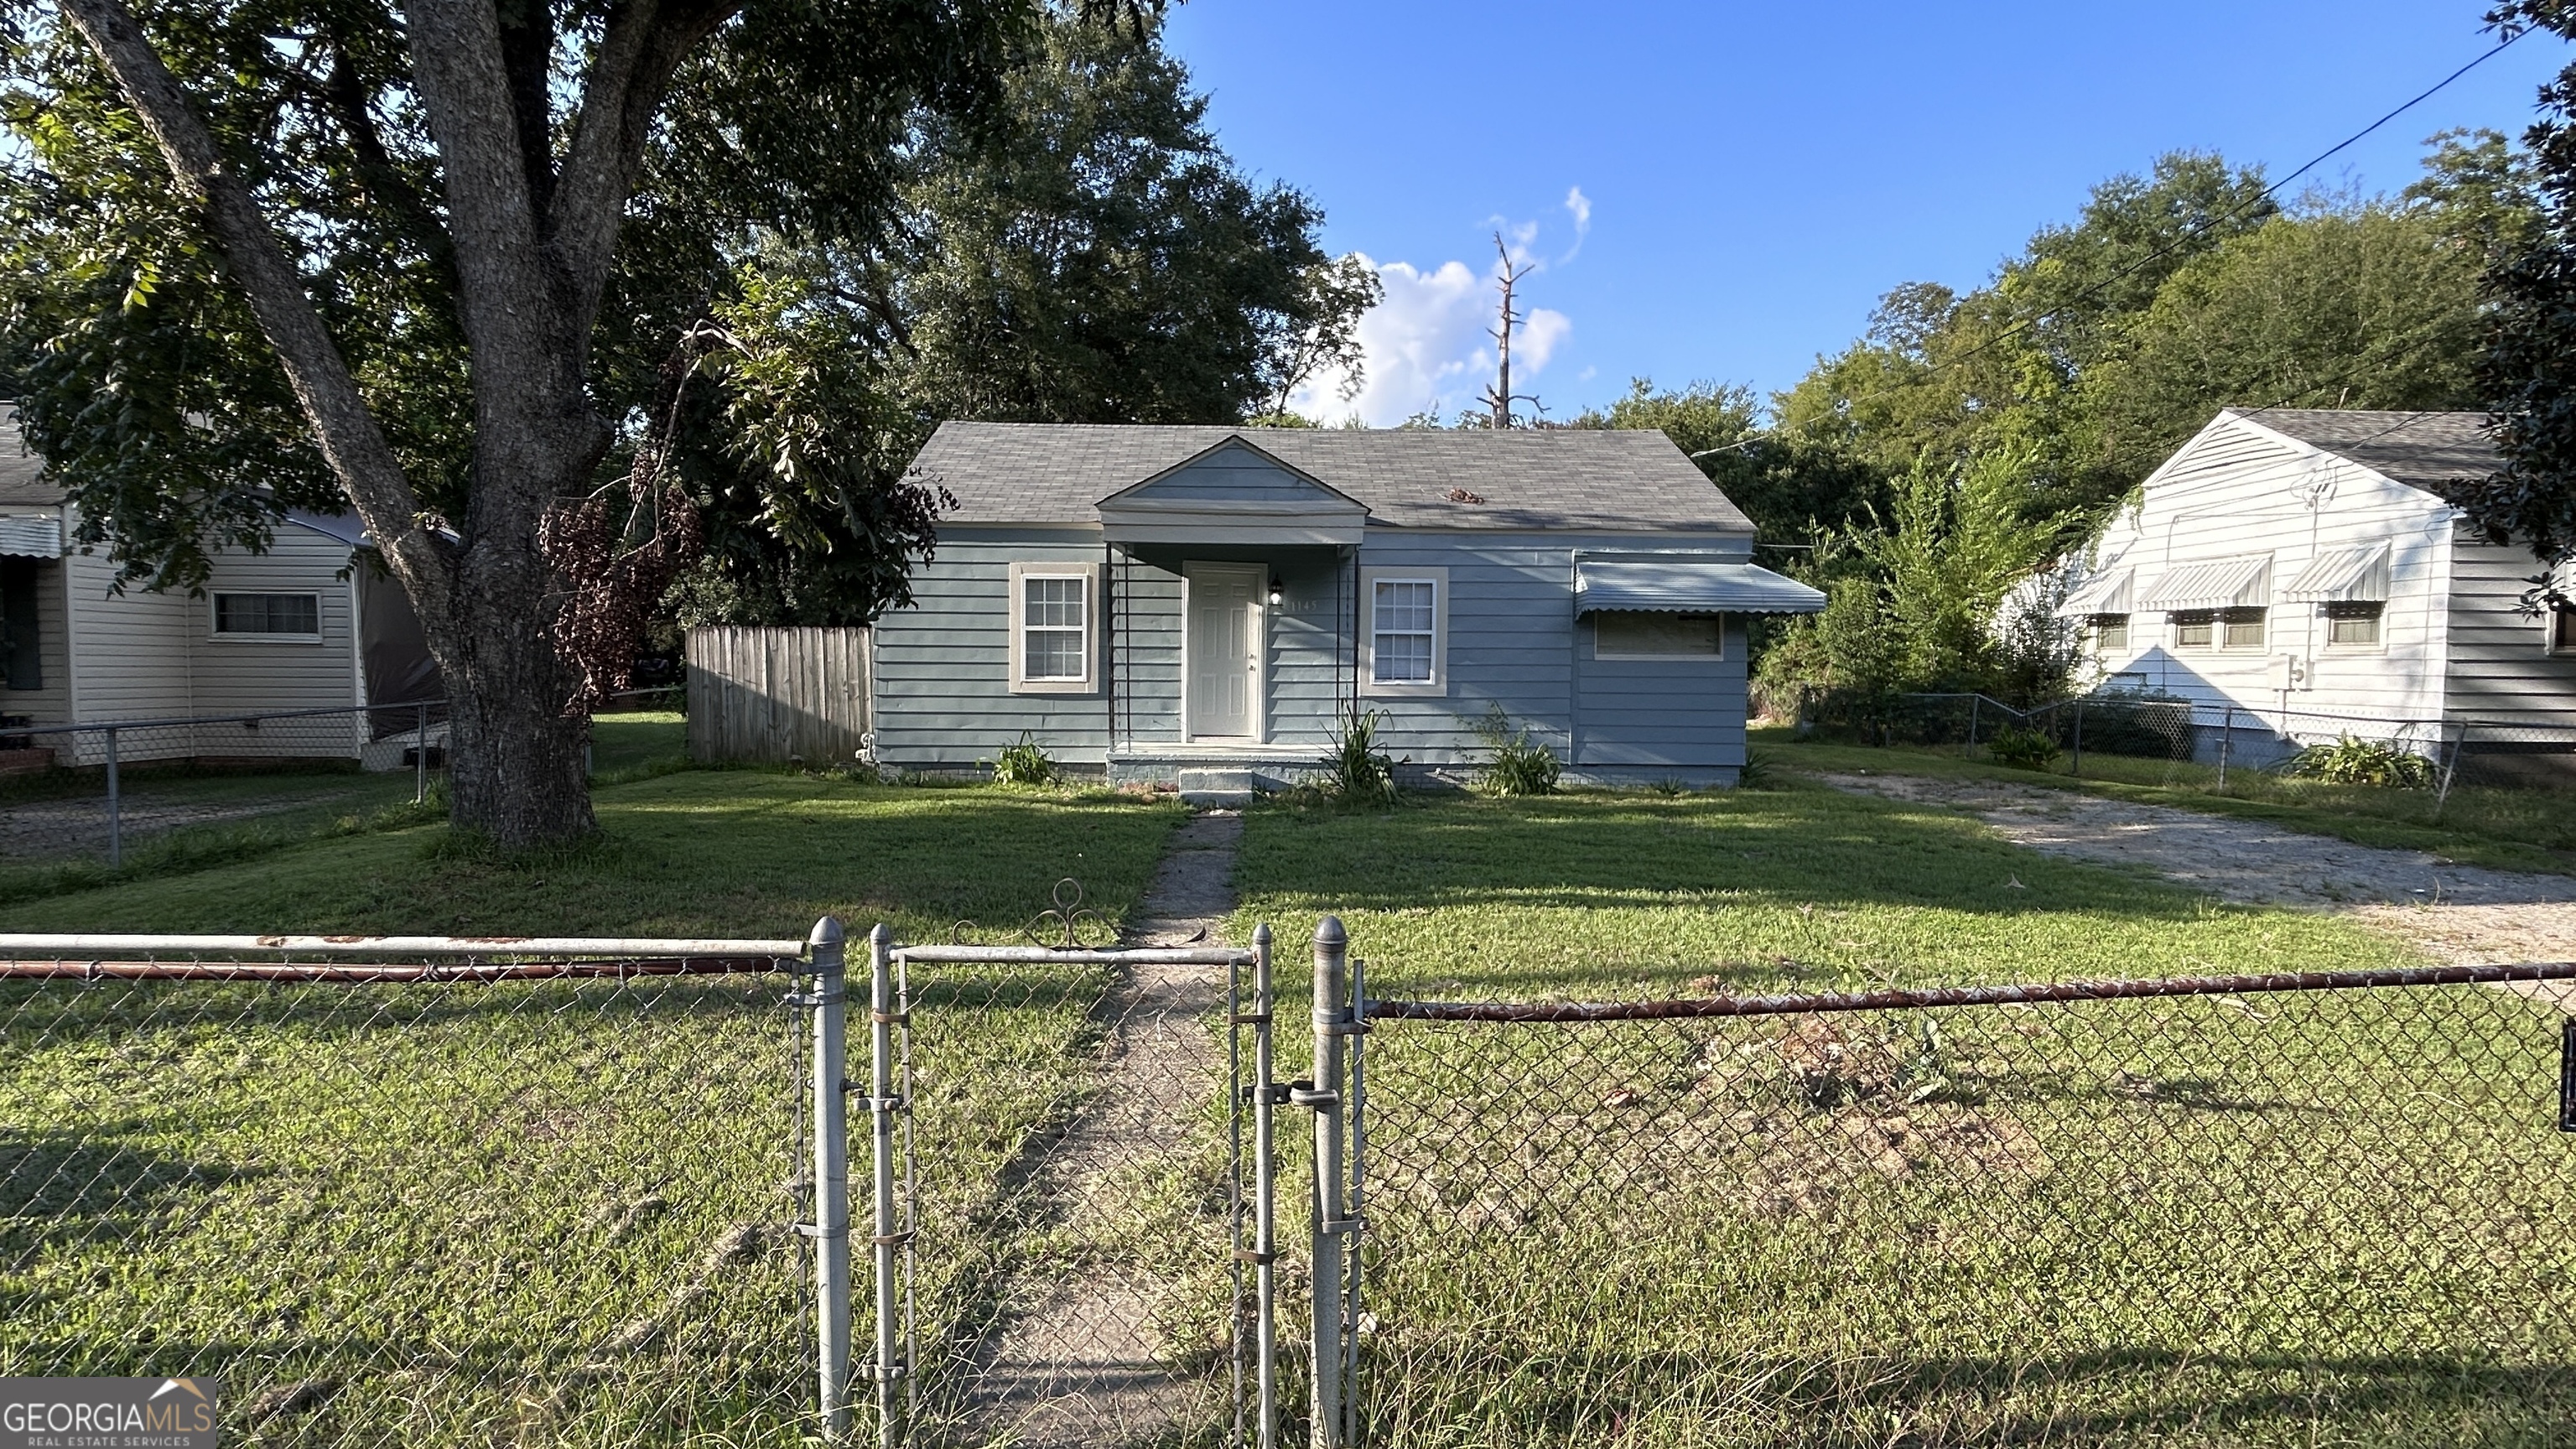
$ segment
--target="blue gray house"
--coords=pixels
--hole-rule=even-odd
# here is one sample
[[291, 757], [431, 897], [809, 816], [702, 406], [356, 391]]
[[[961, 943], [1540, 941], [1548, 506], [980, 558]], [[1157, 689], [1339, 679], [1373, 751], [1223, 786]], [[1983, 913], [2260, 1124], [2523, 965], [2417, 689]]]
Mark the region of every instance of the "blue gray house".
[[1027, 734], [1068, 767], [1210, 791], [1290, 784], [1323, 764], [1343, 717], [1379, 711], [1385, 748], [1412, 775], [1463, 776], [1487, 755], [1474, 727], [1493, 708], [1557, 752], [1571, 781], [1733, 783], [1744, 761], [1747, 688], [1743, 615], [1820, 610], [1822, 594], [1750, 563], [1753, 524], [1659, 431], [1277, 430], [950, 422], [923, 449], [916, 468], [956, 500], [940, 520], [936, 555], [914, 573], [915, 602], [875, 625], [872, 691], [875, 758], [890, 771], [965, 772]]

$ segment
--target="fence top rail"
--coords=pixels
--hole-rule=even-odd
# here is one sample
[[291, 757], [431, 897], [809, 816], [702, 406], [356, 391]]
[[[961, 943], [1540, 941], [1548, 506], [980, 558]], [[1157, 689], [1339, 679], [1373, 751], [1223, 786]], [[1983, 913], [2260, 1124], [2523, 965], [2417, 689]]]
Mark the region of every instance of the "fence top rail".
[[805, 941], [708, 938], [611, 938], [480, 936], [43, 934], [0, 934], [0, 958], [45, 954], [101, 957], [141, 955], [239, 956], [273, 960], [282, 956], [359, 957], [375, 956], [634, 960], [644, 958], [802, 958], [808, 949]]
[[777, 958], [720, 956], [491, 962], [471, 959], [402, 962], [186, 960], [16, 959], [0, 957], [0, 980], [159, 981], [243, 981], [318, 984], [430, 983], [562, 980], [630, 980], [667, 977], [768, 974], [787, 967]]
[[11, 735], [65, 734], [192, 725], [238, 723], [363, 713], [377, 713], [445, 707], [445, 700], [419, 700], [380, 704], [354, 704], [240, 714], [10, 726], [6, 732]]
[[1544, 1023], [1814, 1014], [1916, 1008], [1943, 1008], [2141, 998], [2236, 995], [2260, 993], [2576, 980], [2576, 961], [2128, 980], [2077, 981], [1827, 993], [1732, 996], [1600, 1003], [1371, 1000], [1362, 1004], [1362, 1015], [1370, 1020]]
[[1028, 946], [921, 945], [896, 947], [891, 955], [911, 964], [1025, 963], [1203, 965], [1250, 965], [1256, 958], [1251, 951], [1223, 947], [1137, 948], [1066, 948]]

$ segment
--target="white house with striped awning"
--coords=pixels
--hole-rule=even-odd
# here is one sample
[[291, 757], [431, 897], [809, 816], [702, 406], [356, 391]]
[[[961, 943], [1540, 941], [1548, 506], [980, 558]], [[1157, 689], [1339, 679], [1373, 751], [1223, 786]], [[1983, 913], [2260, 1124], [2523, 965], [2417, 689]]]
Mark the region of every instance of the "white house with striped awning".
[[2576, 612], [2526, 612], [2521, 601], [2541, 567], [2529, 551], [2487, 543], [2451, 500], [2462, 484], [2489, 476], [2497, 465], [2479, 414], [2337, 410], [2225, 410], [2159, 468], [2076, 568], [2079, 579], [2057, 612], [2082, 624], [2105, 683], [2277, 716], [2299, 713], [2449, 726], [2465, 721], [2576, 727]]

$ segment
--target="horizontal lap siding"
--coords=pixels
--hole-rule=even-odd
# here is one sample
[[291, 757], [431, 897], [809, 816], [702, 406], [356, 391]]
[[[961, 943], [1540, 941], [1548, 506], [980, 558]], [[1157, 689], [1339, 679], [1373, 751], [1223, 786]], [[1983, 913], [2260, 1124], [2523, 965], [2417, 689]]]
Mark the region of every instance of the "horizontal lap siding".
[[1739, 619], [1729, 617], [1719, 659], [1599, 659], [1589, 626], [1577, 638], [1580, 711], [1576, 765], [1715, 769], [1740, 768], [1744, 761], [1747, 691], [1746, 638]]
[[1269, 739], [1275, 743], [1321, 748], [1330, 744], [1348, 687], [1351, 648], [1348, 637], [1351, 582], [1347, 567], [1335, 558], [1307, 552], [1274, 568], [1273, 576], [1282, 584], [1282, 604], [1270, 611], [1268, 638], [1268, 683]]
[[63, 561], [68, 574], [76, 722], [179, 718], [195, 714], [188, 630], [201, 626], [197, 611], [207, 606], [182, 594], [149, 592], [138, 585], [121, 595], [111, 595], [116, 567], [102, 554], [71, 554]]
[[[2341, 459], [2323, 458], [2257, 433], [2222, 428], [2189, 444], [2148, 481], [2140, 508], [2117, 517], [2095, 549], [2104, 567], [2133, 569], [2133, 611], [2127, 648], [2100, 661], [2109, 683], [2183, 697], [2210, 708], [2248, 708], [2300, 730], [2299, 713], [2377, 720], [2435, 720], [2442, 714], [2451, 510], [2442, 501]], [[2265, 645], [2253, 650], [2177, 647], [2169, 615], [2142, 607], [2161, 577], [2175, 568], [2251, 553], [2272, 555]], [[2383, 610], [2381, 645], [2375, 650], [2328, 646], [2320, 606], [2280, 597], [2319, 553], [2383, 543], [2390, 545], [2389, 594]], [[2274, 688], [2274, 660], [2285, 653], [2311, 661], [2313, 688], [2285, 691]]]
[[1120, 669], [1116, 678], [1118, 727], [1121, 740], [1177, 740], [1181, 728], [1183, 579], [1179, 574], [1130, 559], [1114, 570], [1123, 635], [1118, 642]]
[[[302, 527], [281, 527], [269, 551], [261, 556], [229, 551], [216, 554], [204, 598], [188, 600], [193, 713], [214, 716], [351, 706], [359, 703], [357, 620], [351, 583], [337, 575], [352, 563], [350, 545]], [[197, 751], [208, 756], [354, 757], [365, 738], [364, 720], [352, 714], [280, 721], [251, 732], [236, 726], [202, 726]], [[313, 595], [318, 604], [320, 642], [283, 642], [213, 634], [214, 595], [221, 593]]]
[[[1500, 535], [1396, 535], [1364, 544], [1358, 562], [1362, 568], [1446, 568], [1450, 586], [1446, 664], [1450, 686], [1444, 698], [1362, 697], [1362, 706], [1382, 713], [1381, 743], [1394, 758], [1420, 765], [1462, 765], [1482, 761], [1489, 751], [1473, 728], [1498, 703], [1516, 731], [1526, 725], [1531, 739], [1568, 758], [1572, 741], [1572, 553], [1577, 544], [1570, 539]], [[1368, 603], [1359, 602], [1360, 628], [1368, 628]]]
[[2464, 535], [2454, 542], [2447, 714], [2452, 720], [2486, 720], [2561, 728], [2576, 727], [2576, 654], [2546, 652], [2544, 621], [2521, 612], [2520, 599], [2541, 567], [2527, 550], [2487, 545]]
[[917, 566], [912, 580], [914, 603], [884, 615], [875, 626], [875, 750], [880, 763], [900, 768], [962, 768], [993, 757], [1027, 733], [1060, 762], [1098, 765], [1106, 761], [1107, 691], [1099, 684], [1107, 653], [1094, 649], [1094, 690], [1084, 694], [1013, 693], [1009, 677], [1009, 565], [1019, 563], [1100, 564], [1104, 555], [1095, 536], [1032, 532], [955, 534], [941, 538], [935, 559]]

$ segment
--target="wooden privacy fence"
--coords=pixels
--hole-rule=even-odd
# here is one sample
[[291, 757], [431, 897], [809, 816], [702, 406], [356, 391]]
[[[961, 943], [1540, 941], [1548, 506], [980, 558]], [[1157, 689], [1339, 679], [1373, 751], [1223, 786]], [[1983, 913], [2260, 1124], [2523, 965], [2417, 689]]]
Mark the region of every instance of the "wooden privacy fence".
[[864, 628], [716, 626], [690, 629], [686, 639], [688, 740], [691, 756], [701, 762], [800, 762], [811, 767], [857, 764], [870, 726], [870, 632]]

